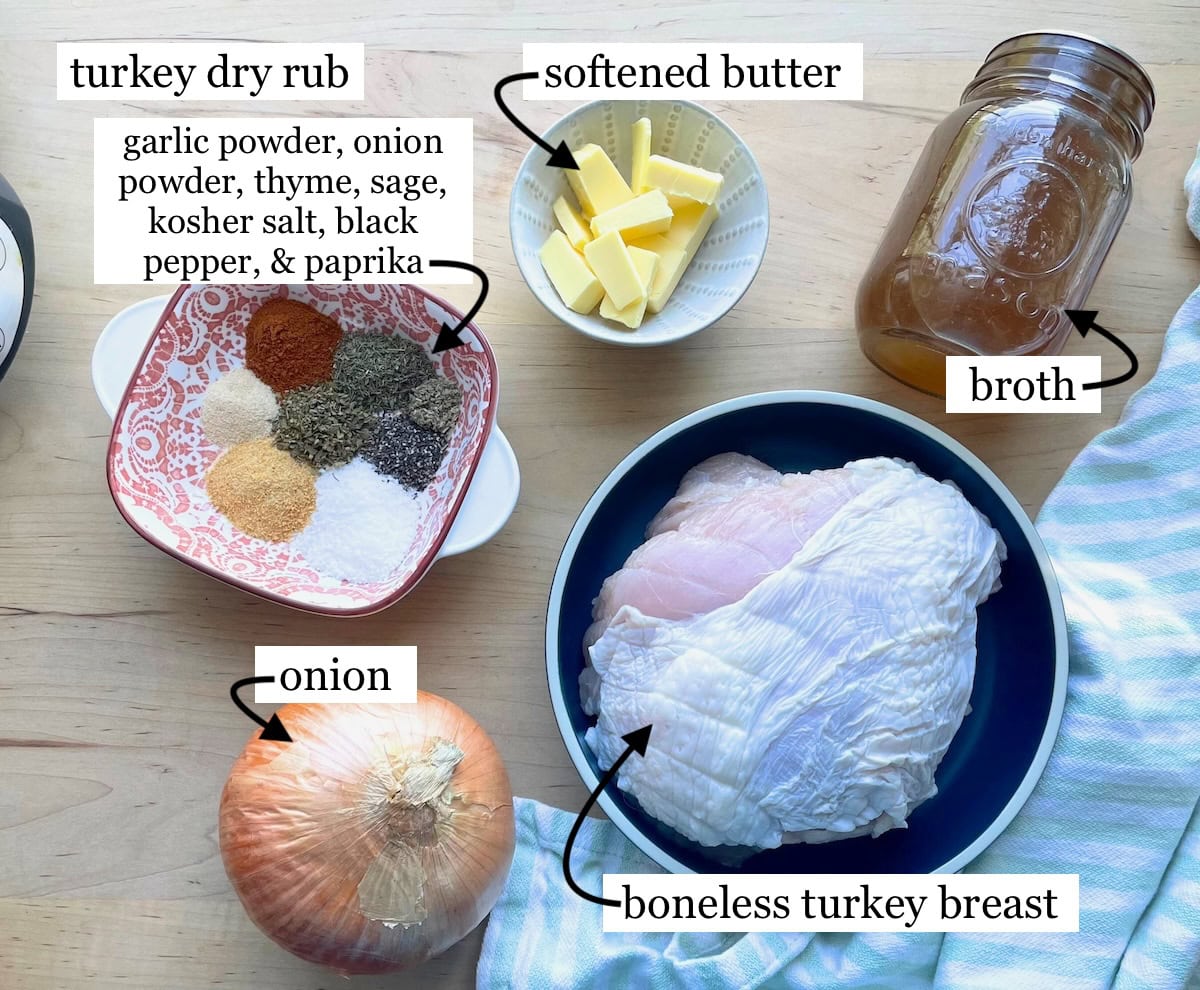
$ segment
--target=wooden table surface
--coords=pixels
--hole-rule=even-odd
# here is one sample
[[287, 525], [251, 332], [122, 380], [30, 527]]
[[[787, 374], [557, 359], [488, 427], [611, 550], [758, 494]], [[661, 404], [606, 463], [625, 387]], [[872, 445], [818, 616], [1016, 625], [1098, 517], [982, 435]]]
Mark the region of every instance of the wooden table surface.
[[[417, 643], [421, 686], [450, 698], [475, 715], [498, 742], [518, 794], [577, 809], [586, 796], [558, 736], [546, 689], [541, 644], [547, 592], [557, 554], [580, 507], [607, 471], [636, 443], [679, 416], [719, 399], [759, 390], [797, 387], [842, 390], [892, 403], [946, 429], [987, 461], [1033, 514], [1079, 448], [1116, 419], [1125, 399], [1155, 368], [1168, 319], [1200, 279], [1200, 252], [1183, 224], [1181, 181], [1200, 133], [1195, 5], [1101, 0], [1055, 7], [1030, 0], [988, 0], [965, 8], [955, 0], [825, 4], [785, 2], [632, 5], [602, 0], [588, 14], [549, 0], [506, 4], [494, 17], [477, 14], [466, 0], [424, 5], [421, 13], [395, 3], [333, 4], [302, 0], [208, 3], [1, 0], [6, 41], [0, 43], [0, 169], [20, 192], [37, 232], [38, 285], [27, 338], [0, 392], [0, 986], [12, 990], [112, 987], [183, 990], [216, 985], [291, 990], [344, 985], [272, 945], [247, 921], [223, 873], [216, 841], [216, 805], [228, 768], [248, 736], [248, 721], [228, 702], [228, 685], [252, 670], [252, 644]], [[316, 114], [474, 116], [476, 148], [475, 261], [492, 275], [492, 292], [479, 319], [497, 352], [503, 386], [500, 420], [520, 459], [524, 491], [510, 524], [483, 549], [441, 562], [404, 603], [376, 617], [347, 621], [308, 617], [259, 601], [183, 567], [138, 539], [115, 512], [103, 478], [109, 423], [91, 391], [88, 360], [97, 334], [116, 309], [163, 289], [92, 285], [91, 146], [94, 115], [179, 114]], [[1144, 60], [1158, 88], [1158, 108], [1137, 170], [1134, 205], [1089, 302], [1110, 327], [1123, 330], [1143, 362], [1138, 379], [1105, 393], [1103, 414], [1092, 416], [946, 416], [939, 402], [891, 382], [860, 357], [852, 325], [854, 289], [929, 131], [951, 107], [989, 47], [1015, 31], [1048, 24], [1101, 36]], [[605, 347], [552, 323], [523, 284], [511, 256], [506, 221], [510, 185], [526, 145], [491, 103], [494, 80], [519, 68], [522, 41], [595, 40], [583, 25], [611, 25], [613, 40], [862, 41], [866, 47], [863, 103], [733, 103], [714, 106], [758, 155], [770, 192], [773, 225], [766, 260], [750, 292], [718, 327], [670, 349], [631, 350]], [[53, 41], [153, 38], [367, 41], [367, 102], [360, 104], [110, 104], [55, 101]], [[470, 987], [478, 950], [479, 933], [418, 972], [414, 986]], [[568, 104], [524, 106], [532, 125], [546, 127]], [[1117, 369], [1106, 348], [1075, 340], [1069, 352], [1105, 351], [1106, 373]], [[360, 979], [355, 988], [395, 987], [396, 980]], [[469, 288], [445, 293], [466, 304]]]

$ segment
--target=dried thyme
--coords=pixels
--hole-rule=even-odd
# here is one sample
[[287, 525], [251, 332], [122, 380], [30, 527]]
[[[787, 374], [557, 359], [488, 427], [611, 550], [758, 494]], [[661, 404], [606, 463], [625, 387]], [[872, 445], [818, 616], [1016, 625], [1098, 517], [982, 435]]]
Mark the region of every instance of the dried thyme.
[[392, 411], [406, 408], [410, 391], [435, 374], [434, 366], [421, 346], [403, 336], [379, 334], [353, 333], [344, 336], [334, 359], [334, 380], [364, 407], [372, 411]]

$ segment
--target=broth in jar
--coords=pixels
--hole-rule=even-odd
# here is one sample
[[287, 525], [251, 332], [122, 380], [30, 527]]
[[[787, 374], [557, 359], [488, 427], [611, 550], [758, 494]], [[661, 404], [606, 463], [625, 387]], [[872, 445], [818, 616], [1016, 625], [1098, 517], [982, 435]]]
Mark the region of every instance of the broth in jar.
[[1154, 103], [1153, 88], [1143, 70], [1128, 57], [1094, 40], [1059, 34], [1031, 34], [1012, 39], [995, 48], [963, 96], [962, 105], [934, 130], [858, 290], [856, 319], [863, 352], [882, 369], [905, 383], [934, 394], [945, 394], [944, 356], [1055, 354], [1063, 348], [1071, 328], [1062, 310], [1083, 304], [1127, 210], [1131, 194], [1131, 166], [1140, 151]]

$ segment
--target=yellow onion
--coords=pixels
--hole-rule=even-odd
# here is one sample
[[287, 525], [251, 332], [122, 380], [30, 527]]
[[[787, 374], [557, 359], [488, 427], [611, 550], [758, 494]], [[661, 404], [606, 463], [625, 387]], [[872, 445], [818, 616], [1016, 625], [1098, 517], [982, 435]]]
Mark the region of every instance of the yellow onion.
[[515, 840], [511, 789], [505, 768], [491, 739], [471, 717], [447, 700], [422, 691], [412, 705], [293, 704], [277, 712], [293, 741], [285, 743], [252, 738], [235, 763], [221, 799], [219, 837], [226, 872], [251, 919], [270, 938], [298, 956], [348, 974], [389, 972], [422, 962], [452, 946], [485, 919], [501, 892], [512, 858]]

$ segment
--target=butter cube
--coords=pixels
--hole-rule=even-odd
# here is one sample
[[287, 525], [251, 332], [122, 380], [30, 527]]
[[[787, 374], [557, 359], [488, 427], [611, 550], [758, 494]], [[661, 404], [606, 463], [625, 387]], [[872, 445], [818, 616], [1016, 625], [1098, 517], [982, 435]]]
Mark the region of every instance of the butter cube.
[[723, 184], [723, 176], [719, 173], [709, 171], [657, 155], [651, 155], [648, 160], [645, 180], [648, 186], [659, 189], [668, 195], [683, 197], [705, 204], [713, 204], [719, 195]]
[[559, 196], [553, 206], [553, 212], [562, 230], [573, 249], [581, 253], [584, 245], [591, 239], [587, 223], [580, 214], [567, 200], [564, 196]]
[[705, 205], [697, 202], [693, 202], [675, 212], [672, 224], [663, 236], [674, 245], [682, 248], [690, 255], [695, 255], [713, 223], [719, 215], [719, 209], [714, 205]]
[[584, 253], [587, 263], [601, 283], [613, 306], [622, 309], [645, 298], [647, 294], [628, 249], [618, 232], [613, 230], [585, 244]]
[[647, 250], [654, 254], [658, 260], [648, 291], [647, 308], [650, 313], [660, 312], [681, 278], [690, 258], [684, 249], [673, 244], [661, 235], [653, 235], [630, 246], [630, 250]]
[[[630, 329], [637, 329], [643, 321], [647, 307], [647, 297], [643, 296], [641, 300], [623, 308], [616, 308], [609, 296], [605, 295], [600, 304], [600, 316], [621, 323]], [[648, 294], [659, 260], [658, 256], [652, 251], [634, 247], [628, 247], [629, 253], [644, 289]]]
[[616, 167], [601, 148], [594, 144], [588, 144], [573, 153], [579, 170], [565, 169], [567, 178], [584, 212], [590, 216], [598, 215], [633, 198], [633, 194]]
[[661, 312], [702, 243], [705, 236], [718, 215], [717, 207], [694, 203], [677, 214], [668, 234], [646, 238], [629, 247], [631, 251], [640, 248], [657, 254], [658, 261], [648, 293], [647, 310], [651, 313]]
[[566, 306], [576, 312], [583, 314], [590, 313], [604, 296], [604, 288], [583, 257], [573, 249], [564, 232], [556, 230], [550, 236], [539, 251], [539, 258], [547, 275]]
[[650, 153], [652, 131], [650, 119], [644, 117], [637, 120], [632, 127], [632, 145], [631, 188], [634, 194], [638, 195], [644, 192], [649, 188], [645, 183], [646, 170]]
[[591, 221], [591, 231], [593, 238], [615, 230], [627, 241], [666, 231], [672, 223], [673, 213], [664, 194], [656, 189], [637, 196], [622, 204], [596, 216]]

